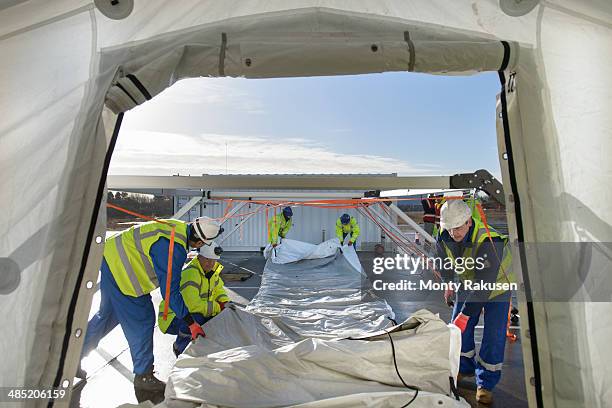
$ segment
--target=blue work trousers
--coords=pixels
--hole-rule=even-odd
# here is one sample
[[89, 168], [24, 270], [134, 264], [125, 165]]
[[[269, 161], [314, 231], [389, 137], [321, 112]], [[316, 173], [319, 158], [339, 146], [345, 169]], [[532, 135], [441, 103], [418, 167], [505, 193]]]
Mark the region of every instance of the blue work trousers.
[[82, 357], [97, 347], [101, 339], [119, 324], [128, 342], [133, 363], [133, 373], [138, 374], [144, 374], [152, 370], [154, 361], [153, 348], [153, 332], [155, 324], [155, 313], [153, 303], [149, 294], [138, 297], [125, 296], [120, 290], [105, 260], [102, 261], [100, 289], [101, 299], [99, 311], [89, 320], [82, 352]]
[[[466, 375], [476, 375], [477, 386], [491, 391], [500, 380], [505, 348], [509, 305], [509, 294], [502, 294], [492, 301], [484, 302], [478, 302], [478, 313], [469, 317], [466, 329], [462, 335], [461, 355], [459, 373]], [[478, 356], [476, 356], [474, 332], [482, 310], [484, 310], [484, 326], [482, 340]], [[453, 311], [452, 320], [461, 312], [464, 303], [460, 299], [461, 292], [457, 294]]]

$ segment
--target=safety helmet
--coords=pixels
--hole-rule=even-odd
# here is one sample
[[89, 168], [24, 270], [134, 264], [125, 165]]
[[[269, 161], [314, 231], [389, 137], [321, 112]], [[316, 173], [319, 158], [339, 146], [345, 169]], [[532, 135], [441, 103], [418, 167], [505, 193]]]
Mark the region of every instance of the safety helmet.
[[217, 245], [215, 241], [211, 241], [210, 243], [206, 244], [200, 248], [200, 256], [201, 256], [208, 259], [218, 260], [223, 252], [223, 249], [219, 246]]
[[284, 214], [287, 218], [291, 218], [293, 216], [293, 212], [290, 206], [283, 208], [283, 216]]
[[471, 210], [467, 204], [463, 200], [457, 199], [453, 199], [445, 202], [442, 206], [440, 212], [440, 227], [443, 229], [448, 230], [462, 226], [465, 223], [471, 218]]
[[195, 219], [193, 225], [196, 237], [206, 243], [210, 242], [224, 231], [224, 229], [220, 227], [219, 223], [207, 216], [203, 216]]
[[344, 213], [340, 218], [341, 224], [345, 224], [343, 225], [349, 224], [351, 218], [348, 214]]

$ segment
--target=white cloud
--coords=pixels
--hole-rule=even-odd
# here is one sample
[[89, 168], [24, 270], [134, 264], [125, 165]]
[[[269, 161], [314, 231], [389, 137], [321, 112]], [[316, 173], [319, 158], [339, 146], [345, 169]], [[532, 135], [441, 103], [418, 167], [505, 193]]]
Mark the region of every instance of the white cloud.
[[247, 174], [302, 173], [306, 174], [321, 173], [397, 173], [403, 175], [415, 175], [440, 174], [440, 169], [433, 169], [428, 166], [415, 166], [398, 159], [365, 154], [345, 154], [332, 151], [324, 146], [305, 139], [294, 139], [288, 144], [286, 139], [281, 143], [274, 137], [209, 134], [195, 136], [169, 133], [125, 130], [119, 139], [110, 169], [111, 174], [156, 175], [189, 174], [194, 175], [209, 174]]
[[265, 113], [264, 103], [258, 97], [247, 92], [242, 85], [246, 79], [236, 78], [216, 78], [212, 79], [192, 78], [179, 81], [172, 86], [161, 93], [157, 98], [165, 104], [182, 105], [186, 104], [199, 105], [204, 109], [208, 105], [220, 108], [227, 107], [234, 111], [256, 114]]

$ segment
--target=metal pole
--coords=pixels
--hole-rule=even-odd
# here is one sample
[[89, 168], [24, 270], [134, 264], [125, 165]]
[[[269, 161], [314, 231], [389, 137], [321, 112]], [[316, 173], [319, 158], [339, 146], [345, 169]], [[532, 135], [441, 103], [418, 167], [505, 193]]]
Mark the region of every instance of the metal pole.
[[388, 207], [403, 220], [419, 233], [423, 237], [428, 241], [435, 244], [436, 240], [413, 220], [409, 217], [398, 207], [394, 204], [392, 204]]
[[170, 218], [176, 219], [180, 219], [182, 217], [202, 199], [201, 195], [200, 197], [193, 197], [180, 209]]
[[221, 235], [224, 237], [220, 239], [218, 243], [221, 244], [228, 238], [236, 231], [249, 219], [254, 215], [257, 213], [251, 213], [243, 218], [229, 233]]

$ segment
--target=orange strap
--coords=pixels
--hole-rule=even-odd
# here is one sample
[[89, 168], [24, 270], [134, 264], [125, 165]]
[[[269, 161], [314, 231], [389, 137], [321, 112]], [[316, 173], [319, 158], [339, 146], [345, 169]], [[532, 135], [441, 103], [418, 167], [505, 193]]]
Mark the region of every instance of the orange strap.
[[502, 260], [500, 258], [492, 239], [489, 228], [487, 223], [486, 216], [484, 212], [481, 204], [477, 202], [476, 205], [484, 226], [487, 233], [488, 238], [492, 245], [495, 255], [497, 259], [500, 264], [500, 267], [508, 283], [511, 283], [504, 268], [502, 264]]
[[123, 212], [146, 220], [153, 221], [163, 224], [171, 226], [171, 232], [168, 255], [167, 272], [166, 286], [165, 297], [165, 303], [163, 317], [164, 320], [167, 320], [169, 300], [170, 296], [170, 285], [172, 277], [172, 262], [174, 249], [175, 237], [175, 226], [165, 221], [143, 215], [120, 207], [113, 204], [107, 203], [107, 207], [115, 209]]
[[267, 205], [265, 208], [266, 223], [267, 231], [266, 241], [269, 241], [270, 233], [269, 216], [269, 208]]
[[228, 219], [227, 215], [232, 207], [233, 205], [233, 201], [231, 198], [228, 202], [228, 203], [224, 212], [223, 218], [221, 219], [225, 220], [227, 217]]
[[154, 218], [143, 215], [123, 208], [110, 203], [107, 203], [107, 207], [112, 208], [136, 217], [144, 219], [149, 221], [153, 221], [167, 225], [171, 225], [171, 224], [159, 219]]
[[173, 258], [175, 235], [175, 227], [172, 227], [170, 240], [170, 244], [168, 254], [167, 272], [166, 287], [165, 300], [164, 304], [163, 321], [167, 320], [169, 305], [170, 290], [172, 275]]

